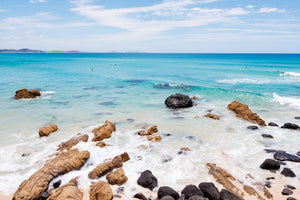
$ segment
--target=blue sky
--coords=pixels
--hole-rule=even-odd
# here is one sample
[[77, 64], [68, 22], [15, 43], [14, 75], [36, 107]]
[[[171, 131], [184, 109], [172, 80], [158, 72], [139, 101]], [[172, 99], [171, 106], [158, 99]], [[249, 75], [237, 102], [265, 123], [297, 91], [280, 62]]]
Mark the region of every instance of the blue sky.
[[264, 53], [300, 53], [300, 0], [295, 0], [0, 0], [0, 48], [26, 48], [48, 50], [75, 50], [97, 52], [122, 51], [157, 52], [226, 53], [234, 52], [239, 53], [253, 53], [257, 52]]

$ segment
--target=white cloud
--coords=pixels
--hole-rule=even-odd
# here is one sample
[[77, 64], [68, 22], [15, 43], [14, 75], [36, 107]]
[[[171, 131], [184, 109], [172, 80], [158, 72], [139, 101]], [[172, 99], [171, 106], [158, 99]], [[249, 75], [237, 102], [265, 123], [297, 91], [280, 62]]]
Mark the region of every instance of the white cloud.
[[29, 3], [42, 3], [46, 2], [46, 0], [29, 0]]
[[254, 5], [247, 5], [246, 8], [251, 9], [255, 7]]
[[242, 8], [233, 8], [229, 10], [228, 9], [227, 14], [232, 15], [245, 15], [249, 14], [249, 11], [245, 10]]
[[258, 13], [270, 13], [274, 12], [279, 13], [285, 13], [285, 9], [281, 9], [275, 8], [263, 7], [265, 8], [260, 8], [258, 11]]

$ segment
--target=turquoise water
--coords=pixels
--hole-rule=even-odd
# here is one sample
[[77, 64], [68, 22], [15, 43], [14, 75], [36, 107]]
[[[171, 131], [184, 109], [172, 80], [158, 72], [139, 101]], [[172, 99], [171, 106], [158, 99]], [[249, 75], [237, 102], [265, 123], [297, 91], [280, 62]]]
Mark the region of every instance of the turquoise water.
[[[299, 116], [300, 106], [300, 54], [114, 54], [81, 53], [77, 54], [0, 54], [0, 111], [1, 115], [0, 122], [0, 152], [0, 184], [5, 192], [13, 192], [20, 182], [36, 169], [35, 163], [55, 151], [55, 145], [79, 132], [89, 132], [89, 127], [102, 123], [107, 119], [114, 121], [121, 132], [132, 132], [145, 124], [157, 124], [163, 133], [172, 133], [175, 137], [168, 142], [173, 144], [192, 145], [199, 145], [191, 142], [186, 143], [183, 137], [191, 135], [196, 136], [207, 149], [211, 148], [212, 156], [226, 150], [234, 161], [242, 147], [231, 145], [240, 143], [244, 144], [245, 149], [241, 153], [261, 147], [262, 140], [259, 136], [251, 137], [245, 127], [251, 123], [238, 120], [226, 108], [231, 101], [238, 100], [248, 105], [268, 122], [273, 121], [280, 124], [288, 121], [300, 124], [294, 117]], [[170, 95], [178, 92], [199, 97], [196, 107], [174, 112], [165, 107], [164, 100]], [[289, 148], [295, 151], [300, 138], [294, 131], [289, 138], [285, 138], [286, 130], [276, 130], [266, 127], [261, 133], [272, 132], [279, 135], [276, 142], [267, 142], [272, 148]], [[33, 89], [39, 89], [43, 94], [41, 98], [30, 100], [13, 100], [15, 91], [22, 88]], [[39, 128], [51, 123], [57, 124], [60, 129], [56, 135], [50, 137], [39, 139], [37, 132]], [[209, 108], [222, 117], [219, 122], [204, 118], [195, 119], [194, 117], [206, 114]], [[13, 175], [19, 177], [17, 182], [6, 188], [4, 179]], [[265, 154], [256, 151], [244, 159], [252, 161], [259, 153], [260, 159], [254, 162], [257, 166]], [[220, 137], [224, 137], [228, 132], [233, 133], [232, 144], [220, 141]], [[33, 156], [29, 159], [17, 159], [20, 154], [29, 151]], [[239, 168], [250, 167], [241, 161]], [[247, 141], [252, 141], [253, 145], [247, 148]], [[199, 153], [203, 152], [199, 146]], [[291, 142], [296, 147], [291, 147]], [[11, 166], [16, 168], [12, 171]], [[203, 162], [211, 160], [200, 160]]]

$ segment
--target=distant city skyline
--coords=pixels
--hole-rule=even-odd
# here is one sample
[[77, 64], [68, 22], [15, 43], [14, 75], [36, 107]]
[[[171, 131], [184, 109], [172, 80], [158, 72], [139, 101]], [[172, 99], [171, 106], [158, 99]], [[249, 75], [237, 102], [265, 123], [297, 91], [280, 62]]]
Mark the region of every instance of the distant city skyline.
[[114, 51], [123, 52], [133, 51], [155, 53], [266, 53], [300, 53], [300, 2], [295, 0], [166, 0], [48, 0], [2, 0], [0, 4], [0, 49], [16, 49], [27, 48], [31, 49], [68, 51], [73, 49], [85, 52], [110, 52]]

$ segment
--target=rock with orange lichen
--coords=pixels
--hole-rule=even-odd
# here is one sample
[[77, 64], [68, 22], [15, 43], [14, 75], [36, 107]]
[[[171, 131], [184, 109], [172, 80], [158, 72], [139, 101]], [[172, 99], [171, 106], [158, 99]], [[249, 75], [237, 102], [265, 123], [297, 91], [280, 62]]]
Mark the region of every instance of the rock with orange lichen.
[[184, 147], [179, 149], [182, 151], [191, 151], [188, 147]]
[[39, 136], [41, 137], [45, 136], [49, 136], [50, 134], [51, 133], [57, 131], [58, 129], [57, 125], [51, 124], [47, 127], [43, 127], [39, 129]]
[[104, 122], [106, 123], [101, 126], [92, 130], [92, 133], [94, 133], [94, 137], [92, 141], [101, 141], [103, 140], [111, 137], [112, 132], [116, 130], [115, 125], [107, 120]]
[[113, 194], [112, 190], [107, 182], [101, 181], [99, 181], [94, 183], [90, 186], [90, 190], [89, 192], [90, 196], [90, 200], [112, 200], [113, 198]]
[[257, 114], [252, 112], [247, 105], [241, 103], [237, 101], [234, 101], [228, 105], [227, 108], [232, 111], [236, 113], [236, 116], [243, 119], [251, 122], [256, 123], [261, 126], [266, 126], [266, 125], [265, 121], [260, 118]]
[[95, 179], [103, 176], [112, 170], [116, 168], [122, 167], [124, 162], [128, 161], [130, 158], [127, 152], [126, 152], [122, 154], [113, 158], [114, 159], [105, 162], [99, 165], [91, 171], [88, 175], [89, 178], [91, 179]]
[[30, 90], [30, 91], [25, 88], [19, 90], [17, 90], [15, 94], [14, 98], [18, 100], [18, 99], [25, 98], [36, 98], [37, 96], [41, 96], [41, 94], [38, 90], [34, 89]]
[[121, 168], [119, 168], [114, 171], [110, 172], [106, 177], [107, 180], [109, 184], [113, 185], [117, 184], [115, 185], [121, 185], [125, 183], [128, 179], [126, 175], [125, 174], [124, 170]]
[[55, 193], [53, 193], [46, 199], [49, 200], [82, 200], [83, 198], [83, 193], [78, 187], [78, 183], [76, 179], [77, 178], [75, 178], [71, 180], [66, 184], [60, 187], [56, 190], [55, 189]]
[[218, 115], [214, 115], [214, 114], [209, 113], [203, 116], [204, 117], [210, 118], [218, 120], [220, 119]]
[[76, 170], [82, 167], [90, 156], [90, 153], [87, 151], [80, 151], [76, 149], [71, 149], [66, 152], [61, 153], [60, 155], [49, 162], [23, 182], [21, 184], [18, 189], [14, 195], [13, 200], [34, 200], [39, 199], [42, 195], [48, 188], [51, 181], [56, 177], [67, 173], [73, 170]]
[[58, 147], [60, 148], [56, 149], [59, 151], [68, 150], [70, 149], [81, 141], [86, 142], [87, 142], [89, 137], [88, 136], [86, 133], [85, 135], [81, 135], [76, 137], [74, 137], [65, 142], [62, 142]]
[[158, 132], [158, 130], [157, 125], [155, 125], [151, 127], [147, 130], [147, 135], [151, 135]]
[[156, 142], [160, 142], [162, 139], [162, 137], [158, 135], [148, 135], [147, 138], [148, 141]]
[[102, 148], [106, 146], [107, 146], [107, 144], [103, 142], [98, 142], [97, 141], [96, 146], [100, 146], [98, 147]]

